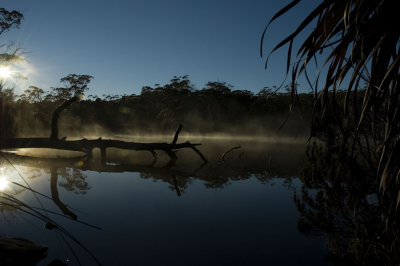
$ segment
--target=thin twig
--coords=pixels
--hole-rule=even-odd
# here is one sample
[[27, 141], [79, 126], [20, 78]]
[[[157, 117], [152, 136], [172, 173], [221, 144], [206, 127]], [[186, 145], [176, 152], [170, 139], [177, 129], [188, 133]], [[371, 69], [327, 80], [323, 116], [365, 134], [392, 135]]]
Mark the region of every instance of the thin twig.
[[223, 153], [220, 158], [224, 163], [225, 161], [225, 156], [229, 153], [236, 149], [240, 149], [242, 147], [240, 146], [235, 146], [228, 150]]

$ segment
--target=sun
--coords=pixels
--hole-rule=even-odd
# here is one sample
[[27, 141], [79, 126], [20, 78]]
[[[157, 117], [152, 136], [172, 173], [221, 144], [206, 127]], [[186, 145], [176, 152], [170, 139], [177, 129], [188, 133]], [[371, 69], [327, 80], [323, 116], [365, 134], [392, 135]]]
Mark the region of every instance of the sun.
[[11, 72], [9, 68], [7, 67], [0, 67], [0, 78], [6, 79], [10, 77], [11, 76]]

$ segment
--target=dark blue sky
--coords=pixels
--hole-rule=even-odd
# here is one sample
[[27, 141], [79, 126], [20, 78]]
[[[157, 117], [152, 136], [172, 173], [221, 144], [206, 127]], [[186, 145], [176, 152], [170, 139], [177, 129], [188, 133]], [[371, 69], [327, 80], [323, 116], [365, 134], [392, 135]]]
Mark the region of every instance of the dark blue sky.
[[[286, 50], [279, 51], [271, 58], [268, 70], [264, 69], [265, 58], [260, 58], [259, 49], [261, 34], [267, 22], [273, 14], [290, 1], [276, 0], [201, 0], [181, 0], [104, 1], [14, 0], [3, 0], [0, 5], [9, 10], [15, 9], [23, 13], [25, 18], [19, 30], [14, 29], [2, 36], [0, 40], [1, 44], [13, 42], [25, 50], [28, 63], [24, 70], [28, 80], [16, 81], [18, 93], [32, 85], [47, 89], [52, 86], [58, 86], [60, 78], [72, 73], [93, 75], [94, 79], [87, 94], [139, 94], [142, 86], [167, 83], [174, 75], [188, 75], [197, 89], [201, 89], [207, 81], [224, 81], [233, 85], [235, 89], [246, 89], [257, 92], [265, 86], [279, 85], [285, 77]], [[266, 38], [265, 51], [269, 50], [298, 24], [317, 1], [307, 0], [285, 16], [271, 27]], [[300, 80], [300, 89], [307, 90], [306, 84]]]

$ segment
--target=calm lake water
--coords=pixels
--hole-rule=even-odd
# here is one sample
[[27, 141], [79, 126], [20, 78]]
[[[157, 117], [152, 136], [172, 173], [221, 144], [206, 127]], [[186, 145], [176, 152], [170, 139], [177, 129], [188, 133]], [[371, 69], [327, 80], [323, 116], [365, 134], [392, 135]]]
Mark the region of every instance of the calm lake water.
[[[161, 158], [153, 165], [149, 165], [152, 157], [148, 154], [114, 151], [109, 152], [107, 166], [98, 165], [96, 155], [90, 165], [78, 159], [64, 159], [60, 158], [44, 159], [35, 157], [55, 157], [50, 151], [20, 151], [16, 154], [6, 153], [7, 160], [1, 160], [3, 174], [10, 181], [25, 185], [23, 177], [32, 189], [50, 197], [35, 194], [29, 190], [10, 183], [3, 192], [13, 196], [32, 207], [42, 208], [52, 212], [40, 211], [64, 228], [97, 258], [104, 265], [330, 265], [325, 259], [329, 252], [322, 237], [306, 236], [298, 231], [297, 226], [299, 215], [293, 200], [295, 191], [299, 192], [302, 182], [295, 177], [303, 164], [304, 145], [297, 143], [254, 142], [249, 140], [221, 141], [212, 140], [199, 149], [212, 161], [201, 168], [201, 161], [190, 152], [178, 152], [178, 162], [174, 165], [168, 165], [166, 158]], [[38, 265], [46, 265], [56, 258], [71, 265], [78, 265], [77, 256], [82, 265], [97, 265], [90, 255], [79, 245], [57, 229], [47, 230], [44, 222], [32, 216], [5, 206], [0, 206], [0, 236], [25, 238], [48, 247], [48, 255]], [[238, 144], [242, 147], [227, 154], [224, 162], [220, 159], [221, 153]], [[52, 213], [64, 213], [64, 217]], [[81, 221], [94, 226], [89, 226], [79, 222]]]

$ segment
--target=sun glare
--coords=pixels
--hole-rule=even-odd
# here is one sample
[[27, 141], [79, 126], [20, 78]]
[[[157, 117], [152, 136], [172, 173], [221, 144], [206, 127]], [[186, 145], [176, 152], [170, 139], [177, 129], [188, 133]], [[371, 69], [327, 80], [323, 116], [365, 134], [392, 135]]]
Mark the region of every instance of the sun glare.
[[0, 191], [4, 191], [8, 186], [9, 182], [4, 176], [0, 176]]
[[0, 78], [2, 78], [6, 79], [10, 77], [11, 73], [10, 69], [7, 67], [0, 67]]

